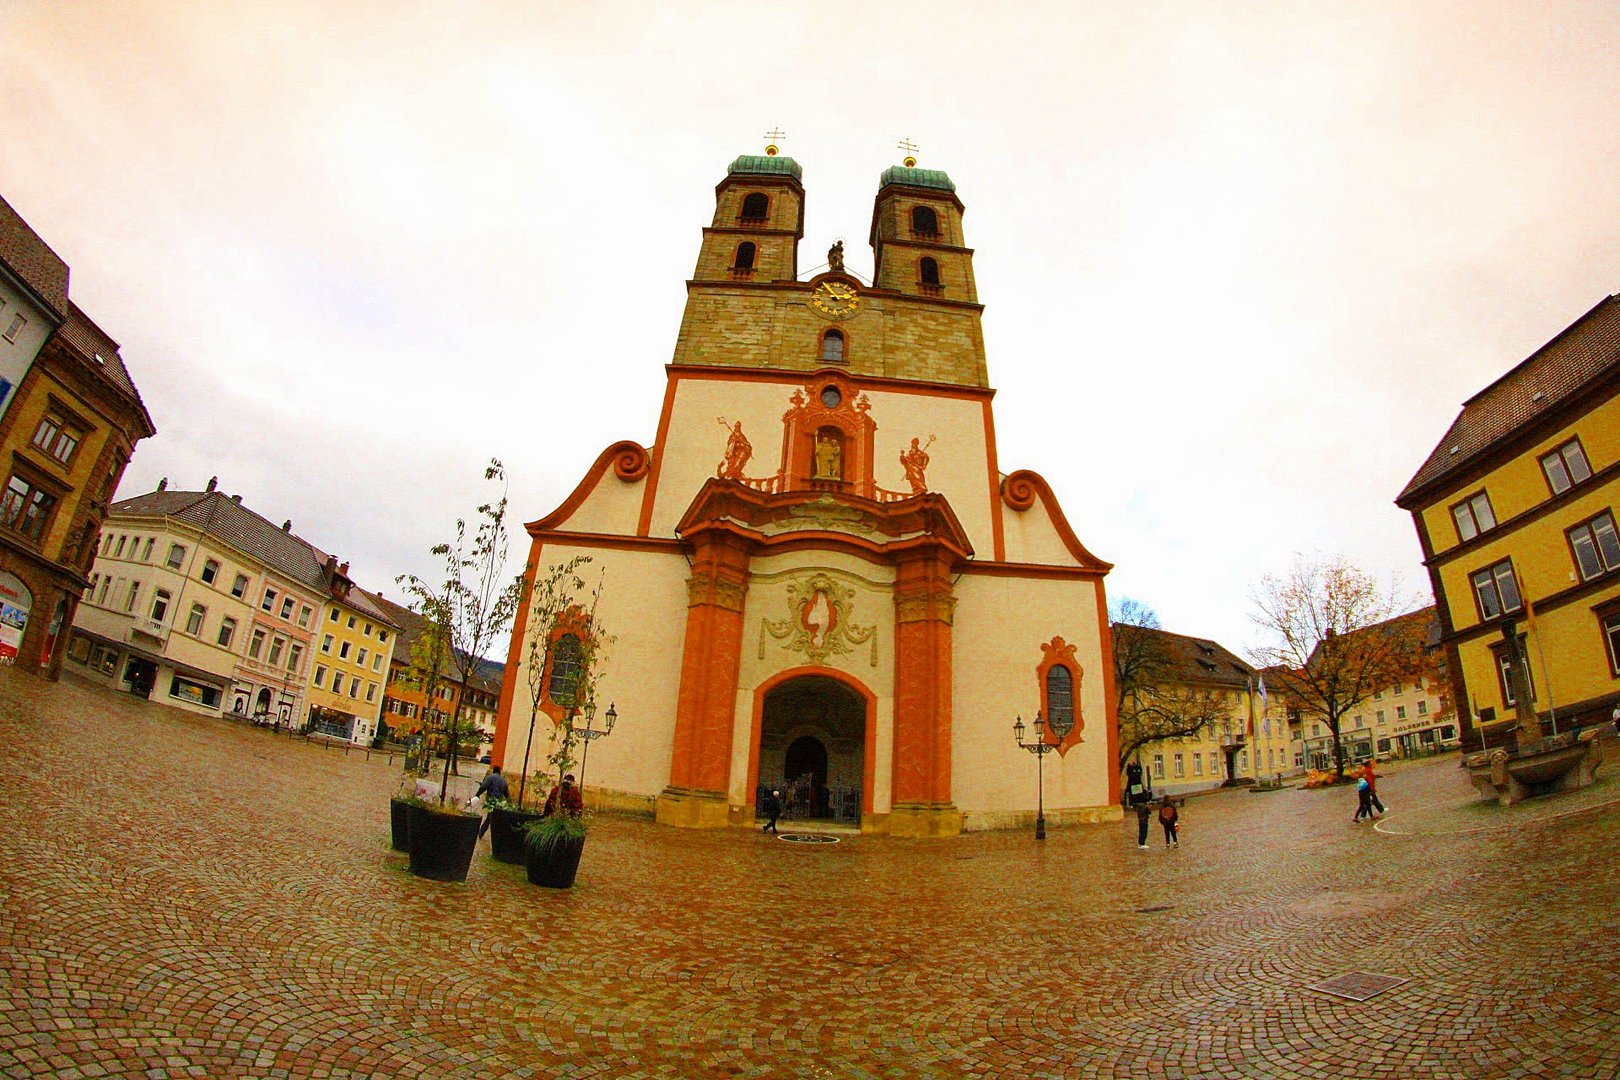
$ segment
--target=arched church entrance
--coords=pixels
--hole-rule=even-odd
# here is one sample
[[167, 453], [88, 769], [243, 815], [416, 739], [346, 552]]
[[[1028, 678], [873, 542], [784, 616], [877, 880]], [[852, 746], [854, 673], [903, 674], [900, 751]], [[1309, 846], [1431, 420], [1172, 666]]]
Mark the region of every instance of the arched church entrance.
[[807, 674], [787, 679], [765, 691], [762, 707], [755, 806], [762, 807], [771, 790], [780, 790], [787, 820], [833, 820], [854, 824], [860, 823], [867, 768], [867, 700], [860, 692], [836, 678], [827, 675]]

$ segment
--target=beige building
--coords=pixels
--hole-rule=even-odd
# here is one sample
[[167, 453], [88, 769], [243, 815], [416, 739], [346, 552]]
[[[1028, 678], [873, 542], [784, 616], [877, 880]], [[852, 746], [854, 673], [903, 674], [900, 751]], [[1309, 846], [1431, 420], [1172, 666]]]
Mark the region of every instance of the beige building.
[[[598, 624], [617, 636], [600, 682], [601, 701], [616, 704], [618, 728], [591, 748], [587, 798], [650, 810], [665, 824], [700, 827], [750, 824], [762, 790], [789, 782], [806, 796], [808, 813], [858, 822], [864, 831], [923, 836], [1016, 825], [1036, 817], [1036, 761], [1014, 742], [1013, 720], [1037, 713], [1068, 728], [1044, 762], [1044, 805], [1049, 821], [1094, 821], [1119, 815], [1104, 563], [1077, 539], [1044, 478], [999, 460], [973, 264], [954, 183], [942, 172], [900, 165], [882, 174], [871, 219], [872, 282], [844, 267], [841, 244], [828, 253], [826, 270], [799, 274], [804, 192], [796, 162], [772, 155], [738, 157], [717, 188], [666, 378], [662, 413], [650, 447], [629, 439], [607, 447], [570, 497], [531, 525], [530, 575], [584, 553], [606, 574]], [[529, 634], [542, 635], [549, 727], [568, 714], [569, 627], [529, 627], [520, 615], [505, 673], [494, 759], [511, 765], [523, 759], [527, 720], [525, 655]]]

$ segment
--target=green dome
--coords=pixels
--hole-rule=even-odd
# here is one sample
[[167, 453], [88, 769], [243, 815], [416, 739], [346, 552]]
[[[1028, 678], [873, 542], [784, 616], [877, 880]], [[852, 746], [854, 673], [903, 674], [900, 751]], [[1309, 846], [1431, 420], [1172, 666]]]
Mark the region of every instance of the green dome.
[[758, 155], [742, 155], [735, 159], [727, 168], [727, 175], [786, 175], [798, 180], [802, 180], [802, 170], [798, 163], [790, 157]]
[[956, 189], [954, 184], [943, 170], [922, 169], [903, 166], [892, 166], [884, 171], [881, 178], [880, 187], [885, 187], [893, 184], [938, 189], [954, 193]]

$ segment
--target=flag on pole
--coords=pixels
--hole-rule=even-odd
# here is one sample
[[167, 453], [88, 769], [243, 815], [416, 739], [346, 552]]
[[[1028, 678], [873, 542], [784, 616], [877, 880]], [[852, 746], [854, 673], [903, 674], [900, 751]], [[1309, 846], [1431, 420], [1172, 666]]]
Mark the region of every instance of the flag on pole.
[[1269, 705], [1267, 692], [1264, 681], [1263, 674], [1259, 674], [1257, 690], [1260, 703], [1260, 711], [1262, 718], [1264, 732], [1269, 738], [1270, 734], [1270, 725], [1268, 711]]
[[1252, 739], [1255, 734], [1254, 684], [1252, 680], [1247, 680], [1247, 700], [1248, 704], [1247, 735]]

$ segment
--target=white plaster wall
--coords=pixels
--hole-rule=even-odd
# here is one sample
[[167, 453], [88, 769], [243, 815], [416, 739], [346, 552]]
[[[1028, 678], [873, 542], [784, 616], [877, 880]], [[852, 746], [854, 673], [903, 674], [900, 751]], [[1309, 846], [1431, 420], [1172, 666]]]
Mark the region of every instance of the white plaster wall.
[[1033, 505], [1027, 511], [1016, 511], [1000, 502], [999, 508], [1002, 515], [1005, 557], [1008, 562], [1044, 565], [1076, 566], [1077, 562], [1062, 540], [1041, 498], [1037, 496]]
[[990, 810], [1035, 810], [1037, 798], [1034, 756], [1016, 746], [1013, 731], [1014, 719], [1021, 715], [1032, 740], [1034, 715], [1041, 701], [1036, 669], [1044, 657], [1040, 646], [1058, 635], [1074, 646], [1082, 670], [1077, 702], [1084, 720], [1083, 742], [1061, 755], [1048, 753], [1045, 764], [1045, 802], [1048, 809], [1109, 805], [1109, 780], [1112, 769], [1107, 747], [1107, 708], [1096, 586], [1087, 581], [1021, 579], [969, 574], [958, 579], [953, 640], [953, 802], [966, 813]]
[[662, 455], [650, 532], [654, 536], [672, 536], [680, 519], [705, 481], [715, 476], [729, 437], [729, 429], [716, 421], [720, 416], [731, 422], [741, 421], [754, 453], [743, 471], [748, 476], [770, 476], [779, 469], [782, 455], [783, 414], [792, 407], [789, 400], [795, 388], [803, 385], [803, 379], [785, 379], [779, 383], [706, 379], [681, 379], [678, 384]]
[[876, 425], [874, 475], [877, 486], [901, 492], [910, 492], [898, 456], [909, 448], [912, 437], [926, 444], [930, 435], [938, 437], [928, 449], [930, 460], [926, 475], [929, 490], [944, 495], [964, 528], [978, 558], [993, 559], [992, 512], [988, 449], [982, 401], [977, 400], [875, 391], [868, 394], [872, 404], [871, 415]]
[[[545, 544], [541, 549], [538, 574], [579, 554], [593, 559], [580, 572], [590, 587], [605, 573], [603, 593], [597, 613], [600, 625], [616, 639], [604, 649], [598, 724], [610, 703], [617, 707], [618, 721], [612, 736], [596, 739], [589, 753], [588, 785], [653, 797], [668, 784], [687, 610], [687, 563], [680, 554]], [[529, 728], [528, 649], [521, 650], [503, 760], [515, 775], [521, 768]], [[543, 770], [553, 724], [543, 712], [536, 721], [529, 772]], [[525, 639], [541, 628], [526, 626]]]
[[565, 531], [630, 536], [636, 534], [647, 477], [632, 481], [621, 479], [610, 464], [592, 491], [568, 519], [557, 528]]

